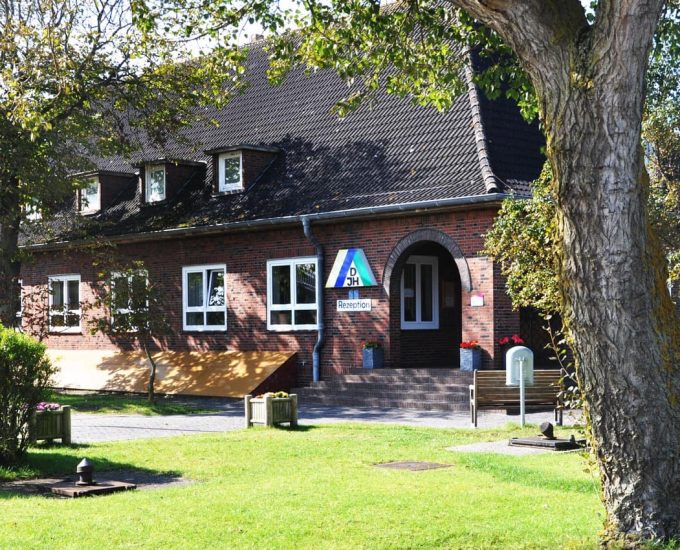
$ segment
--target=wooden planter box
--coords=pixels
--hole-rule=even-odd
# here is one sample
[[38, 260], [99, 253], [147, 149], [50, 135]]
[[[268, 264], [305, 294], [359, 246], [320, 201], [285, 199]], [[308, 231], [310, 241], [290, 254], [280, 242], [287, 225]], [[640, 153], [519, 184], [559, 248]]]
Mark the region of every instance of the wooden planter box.
[[462, 348], [460, 350], [460, 371], [473, 371], [481, 369], [481, 359], [482, 361], [481, 349], [477, 348], [470, 348], [466, 349]]
[[60, 439], [63, 444], [71, 444], [71, 410], [70, 406], [63, 406], [61, 409], [52, 411], [36, 411], [31, 418], [29, 428], [29, 440], [33, 443], [43, 440], [51, 442], [55, 439]]
[[298, 414], [298, 403], [296, 394], [292, 394], [286, 398], [278, 398], [271, 396], [266, 396], [262, 398], [255, 398], [251, 395], [245, 396], [245, 424], [247, 428], [255, 424], [260, 424], [271, 427], [278, 424], [287, 423], [291, 426], [297, 426]]

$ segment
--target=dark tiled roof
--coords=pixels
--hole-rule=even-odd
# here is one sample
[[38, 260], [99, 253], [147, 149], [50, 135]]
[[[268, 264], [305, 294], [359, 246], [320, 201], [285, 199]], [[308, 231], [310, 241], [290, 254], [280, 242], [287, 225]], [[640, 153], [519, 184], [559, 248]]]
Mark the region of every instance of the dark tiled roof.
[[[450, 112], [441, 113], [430, 107], [419, 107], [395, 96], [380, 95], [373, 105], [366, 104], [342, 120], [330, 112], [332, 106], [349, 92], [347, 86], [332, 72], [325, 71], [306, 76], [300, 71], [292, 72], [281, 86], [271, 87], [266, 80], [267, 56], [259, 46], [250, 51], [247, 90], [236, 97], [222, 110], [207, 109], [205, 118], [219, 121], [218, 128], [207, 122], [197, 123], [183, 133], [188, 142], [168, 146], [164, 151], [142, 150], [132, 159], [113, 158], [96, 161], [101, 170], [134, 173], [133, 165], [141, 160], [164, 157], [208, 162], [208, 176], [189, 179], [175, 198], [160, 206], [142, 206], [136, 184], [121, 193], [117, 203], [95, 216], [84, 219], [74, 213], [72, 206], [51, 222], [50, 239], [73, 240], [91, 233], [117, 235], [171, 228], [200, 226], [471, 196], [487, 195], [489, 173], [483, 174], [471, 107], [475, 90], [458, 98]], [[541, 141], [537, 130], [526, 125], [512, 105], [478, 98], [491, 168], [499, 181], [498, 191], [505, 191], [503, 181], [522, 189], [538, 175], [543, 161], [538, 151]], [[282, 151], [261, 178], [245, 192], [215, 196], [211, 195], [211, 165], [204, 151], [243, 143], [277, 148]]]

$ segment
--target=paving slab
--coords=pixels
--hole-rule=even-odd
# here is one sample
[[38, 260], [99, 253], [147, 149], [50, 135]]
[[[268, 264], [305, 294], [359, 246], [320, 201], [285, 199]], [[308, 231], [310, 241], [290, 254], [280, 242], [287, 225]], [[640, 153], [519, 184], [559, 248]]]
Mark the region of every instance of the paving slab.
[[508, 443], [508, 439], [498, 441], [475, 443], [471, 444], [448, 447], [447, 451], [467, 453], [491, 453], [517, 456], [521, 456], [537, 454], [543, 454], [549, 452], [555, 453], [557, 451], [552, 451], [548, 449], [511, 446]]

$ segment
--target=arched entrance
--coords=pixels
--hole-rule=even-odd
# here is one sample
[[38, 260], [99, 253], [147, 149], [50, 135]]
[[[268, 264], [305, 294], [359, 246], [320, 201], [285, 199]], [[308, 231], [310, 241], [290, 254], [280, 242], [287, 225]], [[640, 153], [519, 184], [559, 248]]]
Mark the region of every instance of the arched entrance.
[[383, 284], [390, 298], [390, 354], [392, 366], [398, 368], [459, 368], [459, 347], [462, 331], [462, 289], [470, 290], [471, 284], [468, 265], [456, 242], [447, 235], [439, 231], [426, 229], [413, 232], [400, 241], [390, 254], [383, 276]]

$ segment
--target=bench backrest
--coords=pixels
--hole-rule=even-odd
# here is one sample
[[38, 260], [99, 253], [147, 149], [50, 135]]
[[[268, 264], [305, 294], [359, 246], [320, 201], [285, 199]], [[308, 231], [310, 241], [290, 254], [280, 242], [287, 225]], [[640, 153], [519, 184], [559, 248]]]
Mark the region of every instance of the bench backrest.
[[[519, 386], [506, 386], [506, 371], [474, 371], [474, 393], [477, 403], [505, 403], [519, 400]], [[560, 370], [534, 370], [534, 383], [525, 385], [525, 396], [526, 402], [543, 403], [551, 403], [556, 401], [557, 395], [561, 390], [560, 381], [562, 374]]]

